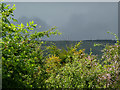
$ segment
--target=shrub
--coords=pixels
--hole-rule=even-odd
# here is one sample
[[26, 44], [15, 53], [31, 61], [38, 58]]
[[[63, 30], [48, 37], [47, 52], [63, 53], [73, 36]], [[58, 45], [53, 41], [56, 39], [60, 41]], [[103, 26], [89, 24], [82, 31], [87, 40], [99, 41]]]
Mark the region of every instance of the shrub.
[[46, 69], [46, 71], [49, 73], [54, 73], [55, 69], [56, 69], [60, 68], [61, 64], [60, 63], [61, 59], [58, 57], [54, 55], [52, 55], [52, 56], [46, 59], [46, 65], [45, 63]]
[[55, 26], [47, 31], [39, 32], [34, 32], [36, 33], [29, 35], [31, 29], [32, 31], [35, 27], [36, 29], [37, 24], [34, 24], [34, 21], [31, 21], [25, 25], [23, 23], [19, 24], [16, 24], [10, 23], [9, 19], [10, 20], [17, 21], [14, 17], [13, 11], [15, 10], [15, 5], [12, 6], [12, 8], [9, 8], [10, 5], [6, 5], [5, 3], [1, 3], [1, 12], [2, 18], [1, 16], [2, 24], [2, 63], [2, 74], [3, 88], [22, 87], [42, 87], [42, 86], [44, 83], [44, 79], [46, 78], [45, 74], [44, 65], [43, 66], [44, 62], [43, 51], [42, 52], [41, 45], [44, 43], [41, 41], [39, 42], [34, 39], [40, 39], [41, 37], [48, 36], [49, 38], [49, 34], [58, 34], [58, 32], [53, 32], [56, 28]]
[[[21, 23], [22, 24], [16, 24], [10, 23], [9, 19], [10, 20], [17, 21], [14, 17], [13, 11], [15, 10], [15, 6], [14, 4], [12, 8], [9, 8], [10, 5], [6, 5], [5, 3], [1, 3], [1, 13], [2, 17], [0, 22], [2, 22], [2, 37], [1, 35], [2, 41], [0, 42], [2, 45], [2, 80], [3, 88], [41, 88], [45, 87], [50, 88], [82, 88], [120, 88], [120, 59], [119, 52], [120, 52], [119, 48], [120, 48], [118, 39], [117, 37], [117, 42], [114, 46], [107, 45], [103, 51], [103, 55], [101, 59], [102, 63], [99, 61], [95, 55], [92, 55], [92, 50], [89, 55], [84, 53], [84, 49], [77, 50], [81, 43], [82, 42], [80, 42], [74, 46], [70, 47], [67, 48], [67, 50], [63, 49], [59, 49], [54, 45], [50, 46], [46, 46], [46, 49], [41, 46], [46, 44], [42, 41], [36, 41], [38, 40], [42, 37], [47, 36], [48, 38], [50, 34], [60, 34], [56, 31], [52, 31], [56, 29], [56, 27], [51, 28], [47, 31], [39, 32], [35, 32], [34, 34], [30, 34], [30, 30], [33, 30], [38, 25], [33, 23], [35, 22], [33, 21], [30, 22], [25, 25]], [[48, 51], [47, 55], [46, 51]]]
[[105, 49], [103, 51], [102, 62], [103, 60], [102, 64], [104, 68], [105, 73], [101, 76], [105, 78], [103, 79], [99, 78], [102, 80], [106, 79], [104, 80], [106, 80], [106, 85], [105, 83], [106, 87], [116, 88], [120, 88], [120, 57], [119, 52], [120, 48], [119, 50], [120, 47], [118, 39], [116, 44], [115, 42], [115, 45], [106, 45]]
[[[93, 55], [92, 56], [92, 52], [88, 55], [83, 53], [84, 49], [82, 50], [77, 51], [77, 48], [69, 48], [69, 50], [63, 52], [59, 55], [57, 56], [61, 57], [62, 55], [66, 55], [64, 56], [65, 58], [66, 56], [65, 61], [67, 61], [65, 65], [64, 63], [64, 66], [58, 69], [54, 69], [56, 70], [55, 73], [51, 73], [50, 77], [46, 80], [46, 83], [47, 87], [58, 88], [120, 88], [120, 64], [119, 59], [120, 61], [119, 52], [119, 44], [118, 40], [116, 44], [112, 46], [113, 45], [106, 45], [105, 49], [103, 51], [103, 55], [101, 60], [97, 60], [97, 57]], [[101, 65], [101, 61], [102, 59], [102, 63]], [[72, 63], [71, 61], [72, 58]], [[63, 57], [62, 59], [64, 59]]]
[[94, 56], [89, 56], [85, 58], [80, 59], [80, 58], [77, 57], [77, 54], [76, 57], [73, 58], [73, 62], [72, 63], [70, 62], [66, 63], [63, 68], [62, 66], [61, 68], [56, 70], [56, 74], [51, 74], [51, 75], [46, 81], [47, 84], [49, 88], [51, 87], [56, 88], [60, 87], [58, 88], [92, 88], [97, 87], [97, 80], [98, 76], [96, 75], [100, 74], [101, 70], [100, 68], [99, 70], [100, 66], [102, 68], [102, 66], [98, 63], [97, 62], [95, 58], [92, 57]]

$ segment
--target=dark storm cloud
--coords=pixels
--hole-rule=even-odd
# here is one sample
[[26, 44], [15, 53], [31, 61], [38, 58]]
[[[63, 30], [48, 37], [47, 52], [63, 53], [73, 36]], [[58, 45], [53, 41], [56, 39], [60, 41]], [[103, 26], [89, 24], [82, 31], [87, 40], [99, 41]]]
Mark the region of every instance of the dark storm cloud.
[[48, 25], [53, 26], [57, 26], [59, 30], [59, 31], [63, 33], [63, 35], [58, 37], [52, 37], [48, 40], [52, 39], [57, 40], [69, 40], [94, 39], [112, 39], [113, 37], [111, 35], [105, 34], [108, 30], [117, 34], [118, 32], [118, 6], [117, 2], [101, 2], [103, 3], [99, 2], [95, 3], [96, 2], [91, 2], [81, 3], [83, 2], [75, 3], [76, 2], [68, 3], [69, 2], [65, 3], [66, 2], [60, 3], [39, 3], [41, 2], [28, 3], [22, 2], [24, 3], [15, 3], [16, 5], [15, 17], [18, 18], [24, 16], [28, 17], [29, 18], [34, 17], [32, 16], [37, 17], [41, 19]]
[[[81, 7], [81, 11], [86, 9], [86, 7], [88, 11], [83, 13], [76, 14], [72, 14], [69, 20], [69, 22], [62, 27], [61, 30], [65, 30], [62, 32], [64, 32], [64, 36], [66, 36], [65, 38], [69, 39], [70, 40], [91, 39], [114, 39], [113, 36], [107, 34], [107, 31], [109, 31], [113, 32], [117, 34], [118, 32], [118, 20], [117, 3], [89, 3], [85, 4], [85, 3], [80, 6], [84, 6], [84, 8]], [[69, 32], [66, 31], [70, 30], [69, 31]]]

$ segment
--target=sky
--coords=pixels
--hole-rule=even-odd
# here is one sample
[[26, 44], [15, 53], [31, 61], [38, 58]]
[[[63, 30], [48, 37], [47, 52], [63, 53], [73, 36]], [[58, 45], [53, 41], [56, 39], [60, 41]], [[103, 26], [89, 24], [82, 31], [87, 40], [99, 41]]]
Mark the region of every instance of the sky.
[[3, 0], [6, 2], [118, 2], [120, 0]]
[[[43, 2], [14, 2], [15, 6], [16, 4], [16, 9], [14, 13], [17, 19], [24, 16], [30, 19], [33, 17], [36, 17], [47, 25], [53, 27], [51, 26], [56, 26], [59, 31], [63, 33], [62, 34], [61, 36], [51, 36], [51, 38], [45, 38], [48, 40], [73, 40], [77, 41], [82, 40], [87, 40], [106, 39], [115, 39], [114, 36], [111, 35], [106, 32], [109, 31], [110, 31], [117, 34], [118, 32], [118, 3], [116, 2]], [[28, 0], [24, 0], [26, 1]]]

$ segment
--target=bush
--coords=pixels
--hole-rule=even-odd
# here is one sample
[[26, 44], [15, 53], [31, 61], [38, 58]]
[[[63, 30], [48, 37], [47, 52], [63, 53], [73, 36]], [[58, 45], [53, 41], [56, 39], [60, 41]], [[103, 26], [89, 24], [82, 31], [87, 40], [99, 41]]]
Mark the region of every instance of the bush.
[[83, 52], [86, 50], [82, 49], [78, 50], [79, 45], [80, 46], [81, 42], [80, 42], [74, 46], [70, 47], [67, 48], [67, 50], [63, 49], [58, 49], [55, 45], [47, 46], [46, 45], [46, 49], [42, 47], [46, 43], [42, 41], [36, 41], [38, 40], [42, 37], [47, 36], [48, 38], [50, 34], [61, 34], [57, 31], [53, 32], [57, 28], [55, 27], [52, 28], [47, 31], [39, 32], [35, 32], [34, 34], [30, 34], [30, 30], [33, 30], [38, 25], [33, 23], [35, 22], [33, 21], [30, 22], [25, 25], [21, 23], [22, 24], [16, 24], [10, 23], [9, 19], [10, 20], [17, 21], [14, 17], [13, 11], [15, 10], [15, 6], [14, 4], [12, 8], [9, 8], [10, 5], [6, 5], [5, 3], [1, 3], [1, 10], [2, 17], [0, 22], [2, 22], [2, 37], [1, 35], [2, 41], [1, 40], [2, 48], [2, 80], [3, 88], [120, 88], [120, 58], [119, 54], [120, 50], [119, 49], [120, 47], [119, 42], [117, 37], [117, 42], [114, 46], [107, 45], [103, 51], [103, 55], [101, 60], [97, 60], [97, 56], [93, 55], [92, 54], [92, 50], [89, 55]]
[[[97, 57], [93, 55], [92, 54], [92, 50], [90, 54], [90, 55], [85, 54], [83, 49], [77, 51], [78, 47], [81, 44], [79, 43], [74, 46], [75, 47], [68, 48], [68, 50], [62, 49], [64, 50], [59, 51], [58, 57], [59, 57], [62, 59], [60, 60], [65, 62], [64, 66], [61, 67], [57, 69], [55, 69], [54, 73], [51, 73], [51, 74], [47, 80], [46, 79], [46, 84], [48, 88], [52, 87], [53, 88], [120, 88], [120, 67], [119, 46], [119, 42], [117, 39], [117, 43], [114, 44], [116, 45], [106, 45], [105, 49], [103, 51], [103, 55], [101, 60], [97, 60]], [[53, 47], [53, 51], [55, 52], [59, 50], [58, 49], [54, 49]], [[102, 60], [102, 64], [101, 62]]]
[[15, 6], [14, 4], [12, 8], [9, 8], [10, 5], [6, 5], [5, 3], [1, 3], [1, 9], [2, 19], [1, 17], [2, 23], [2, 74], [3, 88], [22, 87], [42, 87], [42, 86], [44, 83], [44, 79], [46, 78], [45, 74], [44, 65], [44, 59], [43, 52], [41, 48], [41, 45], [44, 43], [41, 41], [39, 42], [35, 40], [36, 38], [39, 39], [42, 37], [46, 36], [45, 35], [49, 37], [49, 34], [58, 34], [58, 32], [54, 32], [52, 31], [56, 29], [56, 27], [54, 27], [48, 30], [49, 31], [38, 32], [34, 32], [36, 33], [29, 35], [31, 29], [32, 31], [35, 27], [36, 29], [37, 24], [34, 24], [34, 21], [30, 21], [30, 22], [26, 24], [26, 26], [21, 23], [20, 25], [18, 24], [15, 25], [9, 21], [10, 19], [14, 21], [17, 21], [14, 17], [13, 11], [15, 10]]
[[[51, 75], [46, 81], [47, 87], [50, 88], [50, 87], [55, 88], [120, 88], [120, 66], [119, 59], [118, 48], [117, 50], [118, 45], [114, 46], [106, 46], [107, 49], [104, 49], [104, 54], [102, 58], [102, 60], [105, 60], [101, 63], [99, 60], [98, 61], [96, 56], [89, 54], [91, 55], [85, 55], [84, 57], [80, 58], [79, 59], [79, 54], [75, 54], [79, 52], [73, 49], [74, 53], [70, 56], [72, 56], [72, 61], [71, 63], [71, 58], [67, 58], [68, 62], [62, 67], [58, 69], [54, 69], [56, 70], [55, 73], [51, 73]], [[78, 50], [81, 51], [82, 53], [82, 50]], [[106, 56], [110, 55], [109, 56], [109, 57]], [[82, 55], [81, 53], [80, 55]]]
[[98, 76], [96, 75], [100, 74], [101, 70], [102, 69], [98, 69], [103, 67], [97, 62], [97, 60], [95, 58], [95, 56], [88, 56], [81, 58], [79, 58], [79, 55], [75, 55], [73, 58], [72, 64], [70, 61], [65, 64], [63, 68], [62, 66], [59, 70], [57, 68], [56, 73], [52, 73], [48, 80], [46, 80], [46, 82], [49, 88], [51, 87], [58, 88], [58, 87], [61, 88], [86, 88], [84, 87], [88, 88], [97, 87], [96, 84], [97, 86], [97, 80]]

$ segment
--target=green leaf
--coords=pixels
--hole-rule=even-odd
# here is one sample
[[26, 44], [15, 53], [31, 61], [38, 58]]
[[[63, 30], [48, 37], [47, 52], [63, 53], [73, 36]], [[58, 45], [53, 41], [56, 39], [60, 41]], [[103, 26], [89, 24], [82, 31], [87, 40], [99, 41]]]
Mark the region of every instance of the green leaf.
[[7, 6], [3, 9], [9, 9], [7, 8], [11, 5], [10, 4], [6, 5]]
[[27, 21], [27, 26], [29, 26], [29, 23]]
[[15, 7], [15, 4], [13, 4], [13, 7]]
[[33, 27], [36, 28], [37, 24], [34, 24]]
[[42, 26], [37, 27], [40, 29], [41, 27]]
[[63, 33], [58, 32], [58, 35], [61, 35]]
[[21, 24], [21, 28], [25, 27], [24, 26], [22, 22]]
[[25, 28], [25, 32], [28, 33], [28, 32]]
[[10, 77], [10, 74], [6, 75], [9, 77]]
[[17, 8], [13, 7], [12, 10], [15, 10]]
[[32, 30], [34, 29], [29, 27], [29, 28], [27, 29]]
[[107, 33], [110, 33], [108, 30]]
[[34, 21], [32, 21], [32, 24], [34, 24]]
[[32, 22], [30, 21], [29, 23], [31, 27], [32, 23]]
[[12, 18], [12, 19], [14, 22], [18, 22], [17, 19]]

